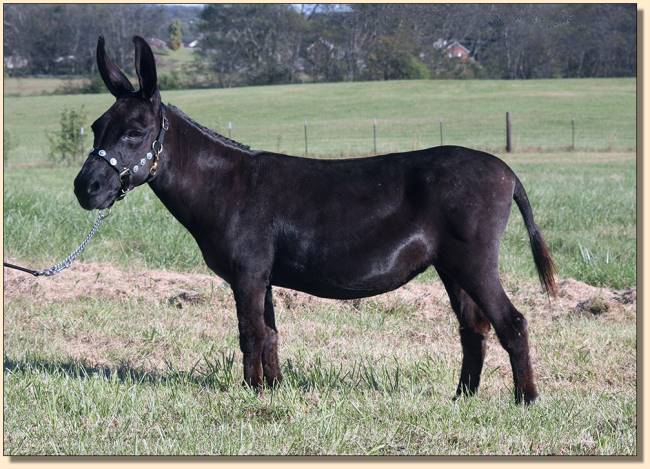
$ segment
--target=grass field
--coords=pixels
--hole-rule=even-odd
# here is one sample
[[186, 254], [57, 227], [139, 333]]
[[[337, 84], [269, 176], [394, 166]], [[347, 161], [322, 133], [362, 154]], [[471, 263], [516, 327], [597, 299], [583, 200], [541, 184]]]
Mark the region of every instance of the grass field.
[[72, 77], [74, 78], [66, 77], [4, 77], [4, 96], [18, 97], [44, 95], [56, 93], [66, 86], [71, 86], [80, 85], [84, 82], [84, 78]]
[[[233, 124], [232, 137], [255, 148], [301, 155], [304, 151], [304, 122], [308, 123], [308, 153], [313, 156], [367, 155], [373, 152], [373, 119], [377, 119], [377, 152], [412, 150], [440, 144], [439, 121], [443, 121], [443, 143], [501, 151], [505, 144], [505, 112], [512, 111], [514, 147], [520, 151], [565, 150], [571, 145], [571, 118], [576, 120], [576, 148], [584, 150], [634, 150], [636, 146], [635, 121], [636, 83], [634, 79], [594, 79], [588, 80], [473, 81], [448, 81], [440, 80], [273, 86], [210, 90], [162, 91], [163, 101], [177, 105], [193, 118], [205, 125], [227, 135], [229, 121]], [[8, 97], [5, 101], [5, 127], [18, 147], [9, 158], [9, 164], [27, 164], [43, 161], [48, 153], [47, 132], [57, 129], [60, 111], [66, 106], [77, 108], [84, 105], [89, 117], [87, 126], [107, 109], [114, 100], [109, 94], [94, 95]]]
[[[562, 285], [560, 298], [551, 303], [540, 293], [521, 216], [514, 209], [501, 248], [501, 273], [507, 290], [530, 323], [533, 360], [543, 400], [528, 410], [511, 403], [511, 373], [507, 356], [492, 334], [480, 394], [474, 398], [451, 402], [461, 363], [456, 321], [435, 272], [428, 271], [402, 290], [354, 304], [320, 300], [284, 291], [275, 292], [285, 381], [279, 389], [260, 396], [240, 386], [241, 372], [233, 301], [226, 285], [209, 274], [191, 237], [173, 220], [149, 188], [140, 188], [116, 206], [95, 240], [72, 270], [52, 279], [36, 279], [5, 271], [4, 383], [5, 452], [17, 454], [636, 454], [636, 302], [624, 300], [636, 283], [636, 182], [634, 80], [552, 80], [533, 82], [412, 82], [268, 87], [164, 93], [164, 97], [206, 125], [241, 120], [233, 136], [256, 147], [266, 146], [258, 130], [263, 124], [286, 132], [297, 122], [296, 144], [284, 139], [285, 150], [300, 153], [303, 115], [324, 125], [321, 152], [328, 157], [363, 151], [373, 140], [354, 140], [355, 123], [364, 115], [406, 122], [405, 108], [423, 129], [430, 124], [428, 110], [433, 105], [459, 120], [457, 140], [444, 143], [499, 145], [502, 138], [476, 132], [476, 122], [486, 122], [511, 108], [520, 137], [538, 142], [529, 146], [560, 150], [566, 144], [545, 129], [561, 130], [564, 116], [585, 122], [589, 142], [577, 141], [586, 151], [528, 151], [502, 156], [520, 176], [559, 270]], [[4, 257], [41, 267], [62, 259], [83, 238], [95, 215], [81, 211], [71, 191], [76, 168], [54, 168], [44, 164], [43, 132], [54, 124], [62, 104], [85, 104], [91, 116], [99, 115], [111, 101], [107, 95], [26, 97], [5, 99], [5, 124], [19, 142], [4, 173]], [[607, 312], [585, 313], [579, 304], [593, 299], [605, 301]], [[410, 139], [395, 132], [393, 146], [410, 150]]]

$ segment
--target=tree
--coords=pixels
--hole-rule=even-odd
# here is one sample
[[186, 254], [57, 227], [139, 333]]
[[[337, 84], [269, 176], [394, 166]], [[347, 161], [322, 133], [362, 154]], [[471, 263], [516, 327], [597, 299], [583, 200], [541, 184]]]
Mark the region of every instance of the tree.
[[289, 5], [275, 4], [209, 4], [203, 9], [199, 29], [202, 34], [200, 54], [207, 67], [214, 72], [221, 86], [229, 86], [241, 84], [260, 84], [283, 83], [295, 81], [300, 49], [300, 38], [304, 28], [304, 18]]
[[[146, 37], [169, 37], [171, 47], [180, 46], [182, 38], [199, 38], [201, 73], [219, 86], [317, 81], [470, 76], [513, 79], [552, 77], [631, 76], [636, 74], [636, 6], [632, 4], [227, 4], [208, 4], [201, 9], [174, 5], [126, 4], [6, 4], [4, 10], [4, 56], [16, 63], [29, 63], [21, 71], [26, 74], [90, 74], [95, 72], [95, 48], [98, 34], [105, 35], [116, 64], [131, 70], [133, 48], [131, 37], [136, 34]], [[474, 61], [462, 62], [447, 59], [439, 45], [456, 39], [468, 49]]]
[[137, 34], [146, 37], [159, 35], [164, 24], [163, 35], [168, 25], [164, 8], [159, 5], [137, 4], [14, 4], [5, 6], [3, 21], [5, 28], [5, 56], [17, 56], [27, 60], [28, 65], [22, 72], [26, 74], [79, 74], [88, 75], [96, 69], [95, 52], [98, 35], [104, 35], [110, 44], [112, 57], [120, 67], [133, 67], [133, 49], [132, 36]]
[[405, 38], [400, 34], [395, 35], [381, 36], [372, 44], [367, 55], [366, 77], [369, 79], [381, 79], [385, 80], [404, 79], [424, 79], [430, 77], [429, 69], [419, 60], [414, 56], [414, 46]]
[[178, 20], [174, 20], [169, 27], [169, 40], [168, 45], [171, 50], [178, 50], [182, 45], [182, 23]]

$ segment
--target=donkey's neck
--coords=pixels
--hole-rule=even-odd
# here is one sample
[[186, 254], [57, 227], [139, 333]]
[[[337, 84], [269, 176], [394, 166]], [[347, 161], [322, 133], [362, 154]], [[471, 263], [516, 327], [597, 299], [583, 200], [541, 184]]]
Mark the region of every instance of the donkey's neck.
[[222, 136], [194, 122], [177, 108], [167, 105], [167, 116], [169, 120], [169, 126], [157, 176], [150, 183], [150, 187], [168, 209], [197, 239], [208, 225], [212, 230], [222, 230], [226, 227], [234, 201], [240, 200], [248, 194], [251, 187], [251, 181], [255, 178], [257, 165], [255, 155], [248, 148]]

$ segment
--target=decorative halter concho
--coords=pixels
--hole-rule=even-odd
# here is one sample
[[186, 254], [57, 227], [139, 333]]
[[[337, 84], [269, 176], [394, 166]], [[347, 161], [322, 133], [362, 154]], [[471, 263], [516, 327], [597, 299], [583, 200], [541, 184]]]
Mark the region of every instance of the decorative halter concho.
[[156, 174], [160, 156], [163, 150], [163, 146], [165, 133], [169, 128], [169, 120], [166, 118], [165, 107], [161, 102], [161, 125], [157, 138], [152, 142], [151, 151], [147, 152], [145, 157], [140, 159], [139, 164], [135, 164], [132, 168], [126, 165], [117, 158], [120, 156], [111, 156], [103, 149], [94, 147], [88, 156], [95, 156], [104, 160], [118, 173], [121, 184], [120, 194], [115, 201], [122, 200], [126, 195], [130, 191], [135, 187], [131, 182], [131, 175], [137, 173], [144, 168], [147, 163], [151, 162], [148, 177], [141, 183], [143, 184], [150, 181]]

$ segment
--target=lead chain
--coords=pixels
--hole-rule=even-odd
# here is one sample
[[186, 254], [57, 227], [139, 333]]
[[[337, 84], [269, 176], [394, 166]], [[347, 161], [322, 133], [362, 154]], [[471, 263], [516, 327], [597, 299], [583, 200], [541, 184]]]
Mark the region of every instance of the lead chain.
[[110, 213], [110, 209], [108, 210], [100, 210], [91, 230], [81, 244], [66, 258], [62, 261], [47, 269], [41, 270], [36, 273], [37, 276], [52, 276], [69, 267], [72, 263], [81, 253], [96, 233], [101, 225], [104, 218], [106, 218]]

